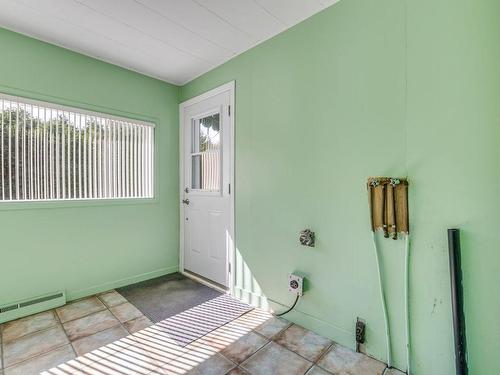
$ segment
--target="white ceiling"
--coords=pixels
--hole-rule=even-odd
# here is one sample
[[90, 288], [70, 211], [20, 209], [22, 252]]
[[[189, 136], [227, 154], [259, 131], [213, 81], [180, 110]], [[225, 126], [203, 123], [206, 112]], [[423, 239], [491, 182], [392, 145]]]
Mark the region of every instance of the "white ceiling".
[[183, 84], [210, 70], [226, 61], [307, 18], [333, 4], [339, 0], [0, 0], [0, 26], [54, 44], [175, 84]]

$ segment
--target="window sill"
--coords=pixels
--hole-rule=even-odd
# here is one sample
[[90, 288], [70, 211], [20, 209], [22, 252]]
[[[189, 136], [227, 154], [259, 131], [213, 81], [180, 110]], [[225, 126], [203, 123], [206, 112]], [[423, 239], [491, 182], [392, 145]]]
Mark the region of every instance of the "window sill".
[[159, 202], [158, 198], [122, 198], [120, 199], [90, 199], [68, 200], [58, 200], [36, 201], [4, 201], [0, 202], [0, 211], [23, 210], [46, 209], [84, 208], [91, 207], [110, 206], [148, 205], [155, 204]]

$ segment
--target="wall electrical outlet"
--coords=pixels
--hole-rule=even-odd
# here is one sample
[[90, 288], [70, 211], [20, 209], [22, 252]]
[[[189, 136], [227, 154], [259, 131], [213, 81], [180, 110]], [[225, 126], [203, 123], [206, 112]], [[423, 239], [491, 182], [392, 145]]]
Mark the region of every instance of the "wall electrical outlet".
[[288, 281], [288, 291], [299, 296], [303, 296], [303, 277], [295, 274], [289, 274]]
[[356, 324], [356, 342], [360, 344], [361, 344], [365, 343], [365, 335], [366, 325], [364, 321], [359, 318], [358, 317]]
[[358, 317], [356, 322], [355, 331], [356, 348], [356, 352], [361, 353], [366, 353], [365, 340], [366, 342], [366, 322], [362, 319]]

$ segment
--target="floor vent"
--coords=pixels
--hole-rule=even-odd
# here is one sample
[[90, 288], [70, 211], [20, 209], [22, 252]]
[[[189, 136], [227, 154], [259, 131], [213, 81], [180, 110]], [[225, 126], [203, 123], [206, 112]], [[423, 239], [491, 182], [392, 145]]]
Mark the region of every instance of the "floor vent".
[[66, 302], [66, 297], [64, 292], [59, 292], [55, 293], [52, 293], [48, 295], [41, 296], [30, 299], [14, 302], [0, 306], [0, 323], [2, 323], [47, 310], [64, 305]]

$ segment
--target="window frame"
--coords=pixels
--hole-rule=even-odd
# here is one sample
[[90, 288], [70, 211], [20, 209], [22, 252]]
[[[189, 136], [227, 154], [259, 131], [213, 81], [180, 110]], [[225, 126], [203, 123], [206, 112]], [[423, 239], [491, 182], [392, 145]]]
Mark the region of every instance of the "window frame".
[[55, 101], [44, 99], [37, 99], [20, 95], [13, 95], [0, 91], [0, 100], [15, 102], [19, 104], [36, 106], [50, 108], [57, 111], [82, 114], [88, 116], [96, 116], [106, 120], [119, 121], [127, 123], [133, 123], [152, 128], [152, 143], [153, 149], [151, 154], [152, 170], [152, 183], [151, 187], [152, 191], [152, 197], [143, 197], [85, 198], [38, 199], [34, 200], [0, 200], [0, 211], [24, 209], [53, 208], [78, 207], [125, 205], [150, 204], [158, 202], [157, 191], [158, 193], [157, 178], [158, 174], [157, 157], [158, 148], [157, 141], [158, 135], [157, 118], [121, 111], [95, 105], [87, 105], [82, 103], [69, 101], [65, 104], [61, 104]]

